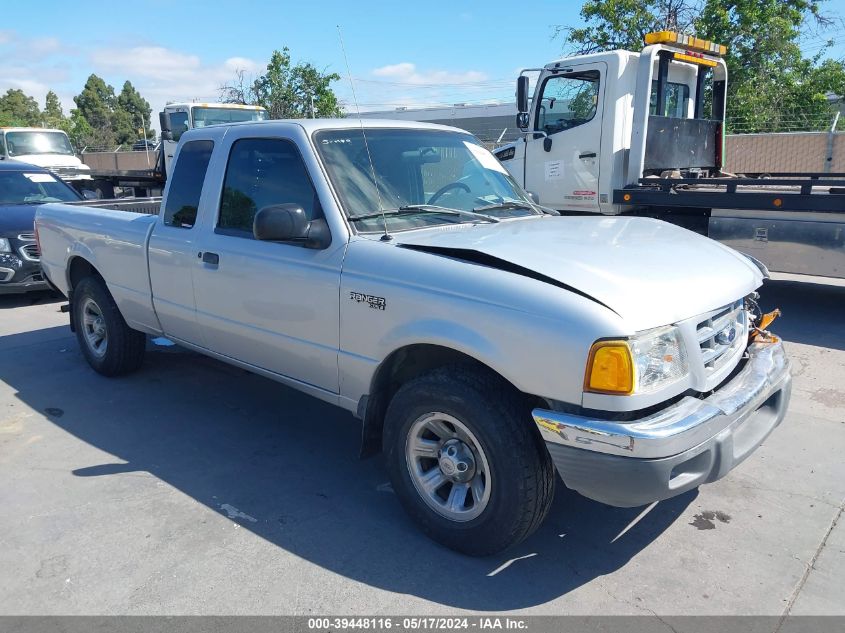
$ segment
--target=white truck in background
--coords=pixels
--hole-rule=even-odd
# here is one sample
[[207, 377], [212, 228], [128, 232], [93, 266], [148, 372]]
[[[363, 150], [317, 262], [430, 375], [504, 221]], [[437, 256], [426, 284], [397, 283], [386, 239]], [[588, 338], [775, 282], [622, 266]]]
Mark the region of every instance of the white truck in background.
[[[167, 176], [171, 172], [173, 159], [179, 138], [187, 130], [214, 125], [242, 122], [256, 122], [270, 119], [267, 110], [260, 106], [227, 103], [199, 102], [175, 102], [167, 104], [159, 116], [162, 133], [162, 139], [149, 169], [135, 169], [138, 152], [110, 153], [109, 160], [114, 162], [114, 169], [91, 168], [89, 182], [79, 188], [93, 190], [99, 198], [110, 199], [115, 198], [115, 187], [133, 190], [135, 197], [158, 196], [162, 193]], [[131, 166], [124, 167], [122, 163], [132, 161]], [[85, 160], [92, 160], [89, 155]]]
[[0, 127], [0, 160], [13, 160], [34, 165], [48, 169], [67, 182], [74, 184], [91, 180], [90, 168], [78, 158], [68, 136], [63, 130], [32, 127]]
[[[821, 173], [777, 173], [733, 175], [723, 172], [727, 75], [724, 46], [695, 37], [666, 31], [647, 35], [645, 48], [640, 52], [618, 50], [559, 59], [540, 68], [522, 70], [517, 82], [517, 126], [524, 131], [523, 139], [496, 149], [495, 154], [522, 187], [534, 194], [541, 204], [565, 214], [637, 215], [661, 219], [712, 237], [755, 258], [774, 271], [845, 278], [845, 174]], [[529, 73], [538, 73], [530, 106], [528, 95]]]

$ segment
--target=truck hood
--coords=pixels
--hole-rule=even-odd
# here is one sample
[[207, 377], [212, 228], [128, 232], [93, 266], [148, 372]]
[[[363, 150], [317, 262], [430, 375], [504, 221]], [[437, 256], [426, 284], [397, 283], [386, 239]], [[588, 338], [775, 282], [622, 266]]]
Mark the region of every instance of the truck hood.
[[21, 233], [25, 233], [33, 232], [34, 228], [34, 220], [37, 209], [39, 205], [0, 205], [0, 237], [16, 236]]
[[723, 306], [742, 298], [761, 285], [763, 277], [759, 269], [741, 254], [708, 238], [665, 222], [644, 218], [591, 216], [587, 217], [546, 217], [417, 232], [395, 235], [398, 246], [488, 266], [547, 282], [602, 304], [618, 314], [635, 331], [671, 324]]
[[86, 170], [90, 170], [90, 167], [82, 163], [80, 159], [73, 155], [61, 154], [36, 154], [32, 155], [16, 155], [13, 160], [47, 168], [64, 167], [68, 167]]

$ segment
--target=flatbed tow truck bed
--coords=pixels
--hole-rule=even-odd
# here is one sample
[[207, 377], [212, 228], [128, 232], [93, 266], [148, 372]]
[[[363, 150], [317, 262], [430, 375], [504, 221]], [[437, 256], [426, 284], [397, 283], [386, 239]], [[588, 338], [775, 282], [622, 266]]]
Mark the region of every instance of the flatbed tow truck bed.
[[784, 172], [786, 173], [757, 174], [716, 178], [670, 178], [648, 177], [639, 179], [638, 184], [614, 191], [613, 202], [617, 204], [640, 206], [697, 208], [708, 209], [765, 210], [829, 213], [845, 213], [845, 173], [815, 174]]

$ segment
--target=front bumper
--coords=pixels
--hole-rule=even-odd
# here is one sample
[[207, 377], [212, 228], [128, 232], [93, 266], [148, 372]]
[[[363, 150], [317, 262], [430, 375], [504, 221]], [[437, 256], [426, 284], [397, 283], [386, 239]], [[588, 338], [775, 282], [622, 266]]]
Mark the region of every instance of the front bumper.
[[24, 260], [14, 254], [0, 254], [0, 295], [24, 293], [30, 291], [43, 290], [49, 287], [42, 274], [39, 261]]
[[613, 506], [632, 507], [672, 497], [698, 486], [721, 478], [753, 452], [784, 418], [791, 392], [791, 378], [788, 361], [781, 343], [751, 345], [748, 349], [749, 359], [737, 375], [704, 400], [689, 396], [659, 412], [635, 421], [615, 422], [535, 408], [532, 414], [556, 466], [567, 486], [590, 498]]

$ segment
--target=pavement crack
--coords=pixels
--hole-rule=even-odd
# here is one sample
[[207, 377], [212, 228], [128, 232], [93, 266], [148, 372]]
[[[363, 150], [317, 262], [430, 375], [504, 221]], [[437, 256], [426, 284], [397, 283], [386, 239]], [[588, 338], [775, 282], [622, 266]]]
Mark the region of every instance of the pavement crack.
[[811, 572], [815, 567], [816, 562], [822, 551], [826, 545], [830, 535], [840, 519], [845, 508], [845, 498], [839, 506], [838, 510], [821, 540], [816, 550], [810, 560], [806, 565], [805, 570], [788, 600], [774, 633], [778, 633], [782, 627], [785, 620], [790, 613]]

